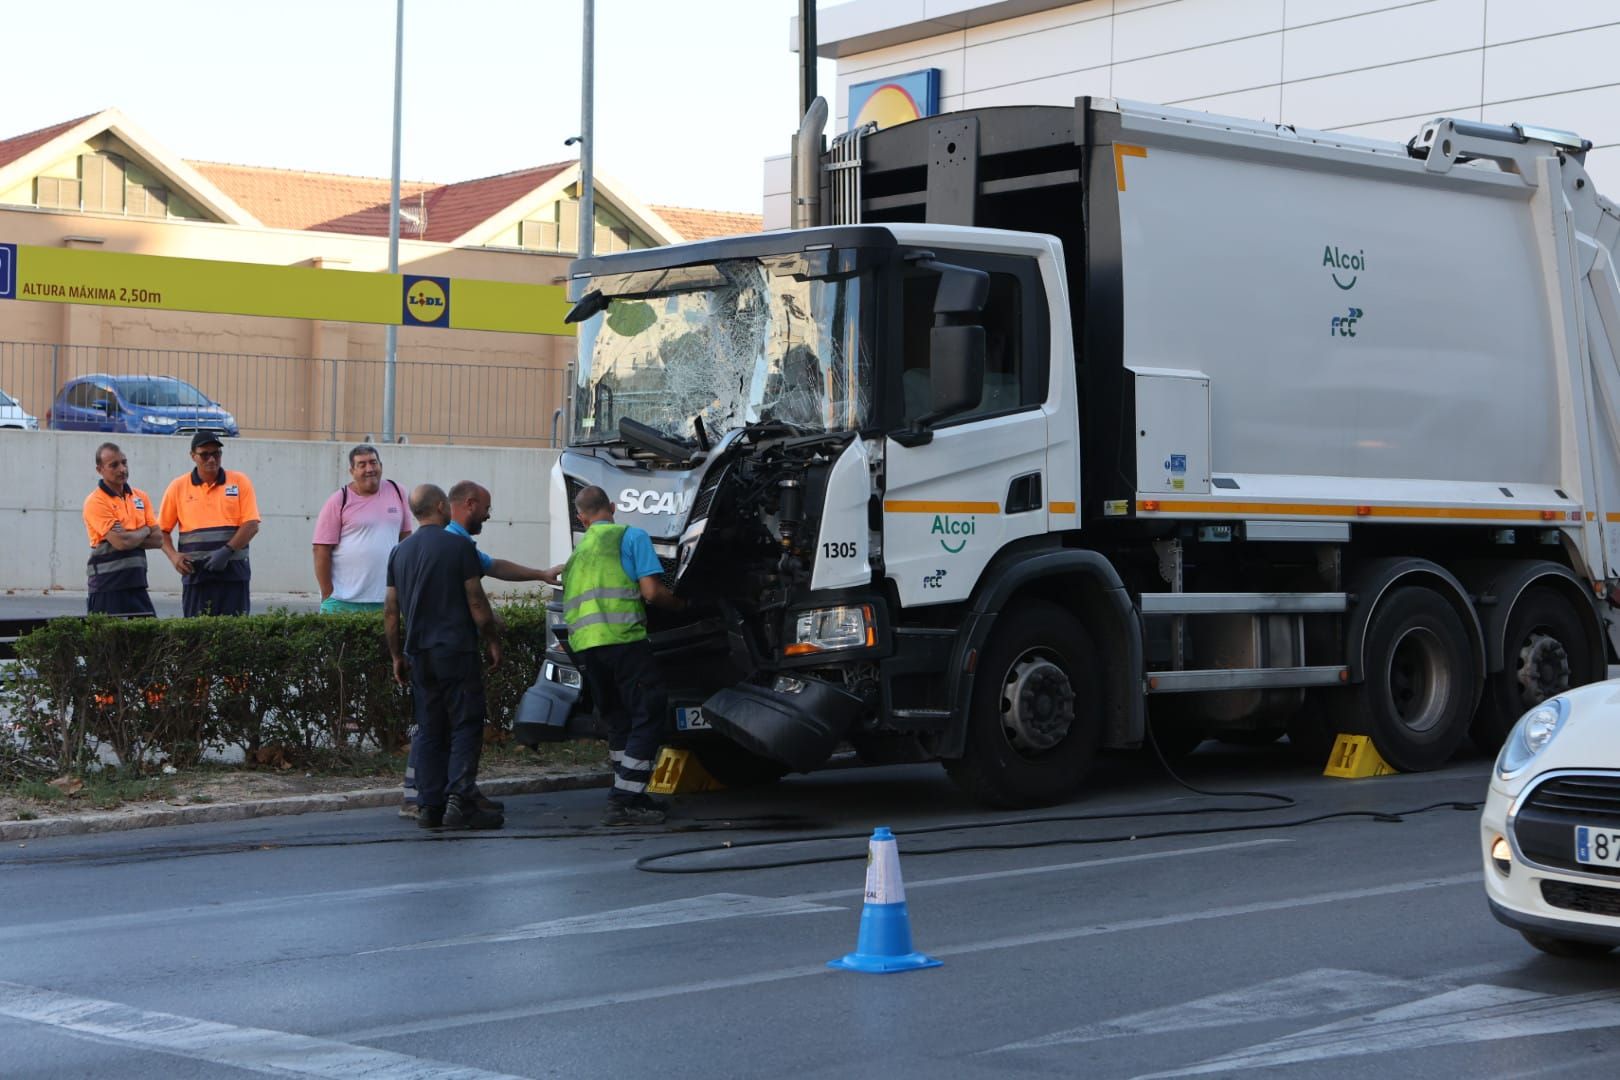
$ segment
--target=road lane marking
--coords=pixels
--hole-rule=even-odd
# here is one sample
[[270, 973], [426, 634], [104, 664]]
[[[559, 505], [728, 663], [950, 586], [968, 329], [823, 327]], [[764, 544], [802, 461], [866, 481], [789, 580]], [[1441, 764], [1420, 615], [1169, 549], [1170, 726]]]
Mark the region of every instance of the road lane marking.
[[1258, 1069], [1338, 1058], [1404, 1051], [1448, 1045], [1497, 1041], [1591, 1029], [1620, 1027], [1620, 991], [1608, 990], [1562, 996], [1491, 985], [1479, 984], [1302, 1032], [1182, 1068], [1142, 1075], [1135, 1080], [1156, 1080], [1213, 1073], [1238, 1074]]
[[1421, 994], [1426, 987], [1416, 980], [1382, 976], [1360, 971], [1324, 968], [1303, 972], [1234, 990], [1011, 1043], [983, 1052], [990, 1053], [1084, 1043], [1120, 1037], [1162, 1034], [1264, 1021], [1292, 1020], [1362, 1010]]
[[141, 1009], [109, 1001], [80, 997], [0, 980], [0, 1015], [47, 1026], [73, 1035], [270, 1075], [333, 1078], [337, 1080], [515, 1080], [519, 1078], [331, 1040], [266, 1029], [244, 1027]]
[[[927, 952], [934, 956], [958, 956], [1236, 917], [1343, 903], [1463, 885], [1478, 886], [1481, 872], [1474, 871], [1462, 874], [1237, 905], [1031, 934], [1012, 936], [964, 945], [937, 947], [928, 943]], [[345, 1038], [359, 1043], [481, 1025], [488, 1023], [581, 1011], [615, 1004], [656, 1000], [818, 976], [839, 977], [820, 964], [755, 973], [556, 1001], [492, 1011], [430, 1017], [420, 1020], [348, 1033]]]
[[780, 898], [728, 893], [716, 893], [652, 904], [550, 920], [511, 928], [366, 951], [356, 955], [443, 948], [452, 946], [506, 942], [579, 935], [607, 933], [713, 921], [725, 919], [845, 911], [843, 907], [809, 903], [791, 897]]

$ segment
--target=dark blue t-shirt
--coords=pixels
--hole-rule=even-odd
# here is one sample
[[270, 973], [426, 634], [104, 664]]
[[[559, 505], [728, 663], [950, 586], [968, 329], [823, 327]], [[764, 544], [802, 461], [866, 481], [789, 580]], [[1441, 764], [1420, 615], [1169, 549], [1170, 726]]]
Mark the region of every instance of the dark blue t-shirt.
[[465, 583], [483, 577], [475, 547], [439, 525], [424, 525], [390, 551], [387, 569], [387, 586], [395, 591], [405, 627], [404, 651], [410, 656], [432, 649], [463, 652], [477, 652], [477, 628], [468, 606]]

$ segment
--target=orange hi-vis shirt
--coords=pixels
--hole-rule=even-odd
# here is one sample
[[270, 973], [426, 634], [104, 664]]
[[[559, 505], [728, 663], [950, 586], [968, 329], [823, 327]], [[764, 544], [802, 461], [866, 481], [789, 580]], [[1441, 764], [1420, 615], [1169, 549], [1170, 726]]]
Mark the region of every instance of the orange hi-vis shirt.
[[90, 546], [90, 556], [87, 568], [89, 591], [96, 592], [147, 587], [147, 558], [145, 549], [118, 551], [106, 537], [117, 528], [132, 532], [144, 527], [157, 527], [157, 520], [149, 496], [143, 491], [126, 484], [123, 494], [118, 494], [103, 481], [98, 481], [97, 487], [87, 497], [83, 505], [83, 518]]
[[[165, 492], [159, 513], [159, 528], [166, 535], [179, 526], [177, 549], [181, 554], [204, 555], [227, 543], [244, 522], [260, 520], [254, 489], [248, 477], [240, 472], [221, 470], [218, 483], [204, 484], [197, 469], [173, 479]], [[247, 546], [233, 553], [223, 573], [211, 574], [199, 569], [182, 578], [187, 585], [203, 581], [247, 581], [250, 577]]]

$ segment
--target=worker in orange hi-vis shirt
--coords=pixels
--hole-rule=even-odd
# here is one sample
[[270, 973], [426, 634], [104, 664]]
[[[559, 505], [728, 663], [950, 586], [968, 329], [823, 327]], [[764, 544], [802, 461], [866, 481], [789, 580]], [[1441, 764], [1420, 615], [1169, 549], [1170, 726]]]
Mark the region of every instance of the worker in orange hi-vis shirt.
[[[245, 473], [225, 471], [222, 462], [223, 446], [219, 436], [211, 432], [200, 432], [191, 439], [193, 470], [174, 479], [165, 492], [159, 514], [162, 550], [183, 578], [183, 608], [185, 616], [249, 614], [250, 608], [250, 567], [247, 547], [259, 529], [259, 514], [253, 485]], [[178, 548], [170, 536], [178, 524]]]
[[85, 498], [83, 513], [89, 544], [87, 612], [125, 616], [155, 616], [149, 594], [146, 550], [160, 547], [161, 541], [152, 501], [145, 491], [129, 486], [127, 457], [116, 444], [107, 441], [96, 449], [96, 469], [100, 477], [96, 488]]

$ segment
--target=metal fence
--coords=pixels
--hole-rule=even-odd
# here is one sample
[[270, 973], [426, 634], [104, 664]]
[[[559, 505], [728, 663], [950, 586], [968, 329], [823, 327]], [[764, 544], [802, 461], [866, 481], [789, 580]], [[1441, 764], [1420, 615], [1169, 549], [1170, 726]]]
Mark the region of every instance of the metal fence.
[[[385, 364], [383, 359], [339, 359], [0, 341], [0, 389], [48, 429], [56, 397], [68, 381], [86, 376], [165, 375], [184, 380], [234, 415], [244, 436], [346, 440], [369, 438], [380, 431]], [[395, 432], [406, 442], [552, 446], [561, 433], [554, 429], [553, 416], [563, 400], [564, 369], [537, 365], [461, 363], [410, 358], [402, 353], [397, 361]], [[5, 403], [0, 400], [0, 426], [7, 424]], [[122, 430], [119, 419], [109, 418], [110, 430]]]

